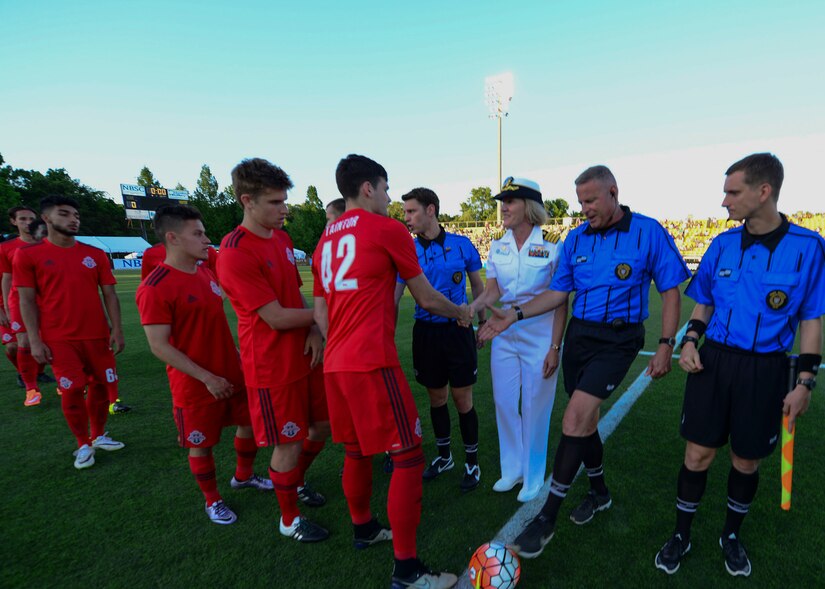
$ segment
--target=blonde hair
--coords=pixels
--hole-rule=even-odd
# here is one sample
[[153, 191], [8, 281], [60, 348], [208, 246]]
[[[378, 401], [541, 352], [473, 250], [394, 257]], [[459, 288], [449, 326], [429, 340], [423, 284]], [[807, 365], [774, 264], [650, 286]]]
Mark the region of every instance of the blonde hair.
[[541, 226], [547, 223], [548, 217], [547, 213], [543, 205], [535, 201], [525, 199], [525, 221], [533, 225]]

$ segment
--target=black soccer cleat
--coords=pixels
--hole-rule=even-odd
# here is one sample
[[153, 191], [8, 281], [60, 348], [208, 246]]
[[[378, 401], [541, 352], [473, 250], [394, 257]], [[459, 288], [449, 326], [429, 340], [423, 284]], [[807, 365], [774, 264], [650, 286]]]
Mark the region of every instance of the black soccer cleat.
[[109, 413], [113, 415], [116, 414], [120, 414], [129, 412], [131, 410], [131, 406], [129, 406], [124, 403], [118, 398], [114, 403], [110, 404], [109, 409]]
[[436, 457], [427, 468], [423, 471], [423, 478], [426, 482], [434, 479], [441, 474], [454, 468], [454, 461], [451, 454], [448, 458]]
[[663, 546], [657, 553], [654, 560], [654, 564], [656, 568], [665, 572], [666, 574], [671, 575], [677, 572], [680, 566], [681, 559], [691, 550], [691, 542], [683, 540], [681, 534], [675, 533]]
[[609, 509], [612, 505], [612, 497], [608, 494], [603, 496], [595, 494], [596, 492], [590, 489], [580, 505], [571, 512], [570, 519], [578, 525], [583, 525], [591, 521], [596, 513], [602, 511]]
[[305, 505], [309, 507], [319, 507], [325, 505], [326, 501], [325, 497], [320, 493], [311, 488], [309, 484], [305, 482], [303, 486], [298, 487], [297, 492], [299, 500]]
[[457, 576], [447, 572], [435, 573], [427, 567], [419, 560], [416, 559], [416, 567], [413, 573], [406, 576], [397, 576], [395, 570], [393, 573], [391, 589], [448, 589], [455, 586], [458, 581]]
[[358, 525], [354, 525], [354, 545], [356, 549], [364, 549], [383, 541], [392, 541], [392, 533], [391, 529], [381, 524], [377, 519], [374, 518], [365, 524]]
[[554, 526], [546, 516], [540, 512], [527, 526], [524, 530], [513, 542], [512, 549], [520, 556], [528, 559], [538, 557], [554, 535]]
[[460, 484], [460, 490], [464, 493], [474, 490], [479, 486], [480, 478], [480, 469], [477, 464], [473, 465], [467, 464], [465, 462], [465, 473]]
[[300, 516], [295, 518], [290, 526], [285, 526], [282, 517], [279, 522], [279, 530], [281, 534], [287, 537], [303, 543], [313, 543], [325, 540], [329, 537], [329, 533], [326, 529], [311, 521]]
[[731, 533], [728, 537], [720, 537], [719, 543], [722, 548], [725, 560], [725, 567], [728, 573], [733, 576], [742, 576], [746, 577], [750, 575], [752, 569], [750, 560], [744, 547], [735, 534]]

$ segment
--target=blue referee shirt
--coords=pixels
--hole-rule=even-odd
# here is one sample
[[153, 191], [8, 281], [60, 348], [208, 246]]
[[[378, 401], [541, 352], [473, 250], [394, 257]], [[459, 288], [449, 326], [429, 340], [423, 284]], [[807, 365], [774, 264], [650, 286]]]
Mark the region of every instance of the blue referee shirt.
[[705, 338], [730, 346], [757, 353], [766, 353], [792, 350], [797, 325], [801, 320], [814, 319], [825, 314], [825, 240], [814, 232], [790, 223], [783, 215], [782, 225], [774, 231], [764, 236], [753, 236], [742, 226], [726, 231], [714, 239], [702, 259], [696, 274], [685, 292], [697, 302], [714, 307]]
[[652, 279], [660, 293], [675, 287], [690, 277], [690, 273], [672, 238], [656, 220], [637, 213], [632, 213], [628, 207], [622, 206], [624, 215], [620, 221], [603, 231], [594, 230], [587, 221], [570, 232], [564, 242], [564, 247], [549, 289], [566, 292], [575, 291], [571, 315], [579, 319], [609, 324], [619, 319], [629, 323], [642, 323], [648, 316], [649, 287]]
[[[441, 227], [439, 235], [431, 241], [419, 236], [414, 240], [419, 263], [425, 275], [434, 288], [455, 304], [460, 305], [467, 302], [466, 289], [466, 273], [480, 270], [482, 265], [479, 253], [467, 237], [447, 232]], [[451, 319], [431, 314], [416, 304], [414, 319], [436, 323], [450, 323]], [[399, 278], [398, 283], [405, 283]]]

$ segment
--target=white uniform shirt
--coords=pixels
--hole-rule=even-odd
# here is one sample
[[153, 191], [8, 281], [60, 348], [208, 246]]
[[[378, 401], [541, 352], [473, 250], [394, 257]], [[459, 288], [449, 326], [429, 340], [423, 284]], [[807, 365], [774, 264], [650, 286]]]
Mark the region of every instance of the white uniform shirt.
[[535, 226], [519, 252], [512, 230], [507, 230], [502, 238], [492, 241], [488, 258], [486, 274], [487, 278], [496, 278], [501, 295], [500, 300], [504, 308], [522, 304], [548, 289], [562, 250], [561, 239], [555, 243], [545, 240], [541, 227]]

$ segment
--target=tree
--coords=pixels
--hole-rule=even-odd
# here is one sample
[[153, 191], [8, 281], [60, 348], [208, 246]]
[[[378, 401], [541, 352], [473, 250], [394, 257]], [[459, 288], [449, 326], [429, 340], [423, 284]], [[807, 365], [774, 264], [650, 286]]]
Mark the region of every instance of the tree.
[[213, 242], [219, 242], [221, 238], [242, 221], [242, 210], [235, 201], [234, 192], [231, 186], [221, 191], [217, 180], [211, 172], [209, 165], [203, 164], [196, 185], [189, 202], [201, 212], [207, 233]]
[[492, 193], [490, 187], [477, 187], [472, 189], [469, 198], [464, 202], [460, 204], [461, 212], [459, 219], [461, 221], [470, 221], [481, 222], [495, 220], [497, 207], [496, 202], [492, 197]]
[[294, 247], [311, 255], [315, 248], [326, 225], [326, 219], [325, 210], [315, 187], [311, 185], [307, 188], [306, 202], [295, 205], [288, 205], [289, 213], [285, 228], [293, 241]]
[[402, 203], [398, 201], [391, 201], [388, 207], [388, 216], [406, 224], [404, 216], [404, 208]]
[[182, 183], [178, 182], [175, 187], [174, 190], [186, 191], [187, 189]]
[[163, 187], [160, 183], [154, 176], [150, 169], [145, 165], [140, 171], [138, 176], [136, 180], [137, 180], [138, 185], [146, 187], [146, 186], [150, 186]]
[[544, 201], [544, 206], [547, 213], [551, 218], [560, 218], [569, 216], [569, 205], [566, 200], [560, 198], [548, 201]]

